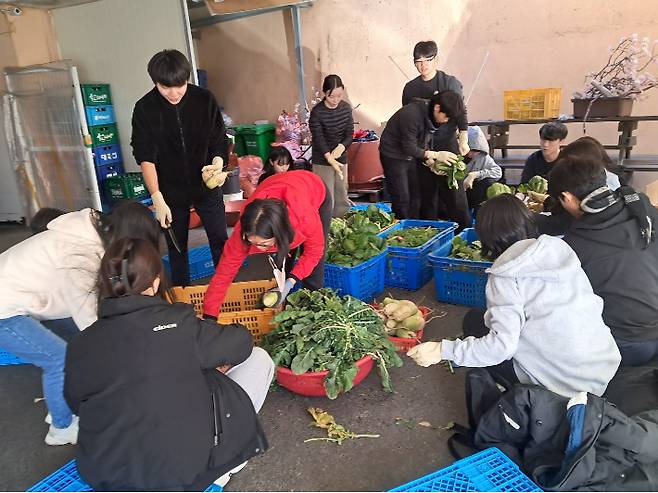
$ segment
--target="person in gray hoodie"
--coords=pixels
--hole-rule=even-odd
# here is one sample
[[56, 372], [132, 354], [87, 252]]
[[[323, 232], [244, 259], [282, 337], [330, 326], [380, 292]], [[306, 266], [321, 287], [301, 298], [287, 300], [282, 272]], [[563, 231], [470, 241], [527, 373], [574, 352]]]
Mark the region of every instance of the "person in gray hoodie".
[[469, 207], [477, 212], [481, 203], [486, 200], [486, 190], [495, 182], [502, 178], [502, 169], [489, 154], [490, 151], [488, 142], [482, 130], [477, 126], [468, 126], [468, 144], [470, 151], [466, 154], [467, 174], [464, 180], [464, 188], [466, 191]]
[[414, 347], [408, 353], [420, 366], [428, 366], [444, 360], [452, 361], [461, 366], [485, 367], [497, 382], [508, 388], [516, 382], [540, 385], [560, 395], [571, 397], [582, 391], [601, 396], [617, 370], [621, 356], [609, 329], [602, 320], [603, 301], [595, 294], [575, 252], [561, 239], [544, 235], [537, 238], [532, 215], [520, 200], [509, 194], [503, 194], [485, 202], [478, 215], [476, 228], [483, 245], [483, 253], [496, 260], [488, 271], [489, 277], [486, 289], [487, 310], [482, 319], [481, 310], [469, 312], [464, 320], [464, 338], [453, 341], [427, 342]]

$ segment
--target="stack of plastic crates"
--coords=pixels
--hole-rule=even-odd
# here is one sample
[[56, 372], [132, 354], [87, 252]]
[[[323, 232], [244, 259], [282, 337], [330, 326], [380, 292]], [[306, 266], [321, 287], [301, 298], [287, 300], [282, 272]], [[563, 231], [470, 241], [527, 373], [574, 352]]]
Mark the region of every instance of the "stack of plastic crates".
[[[437, 300], [449, 303], [475, 307], [486, 308], [486, 297], [485, 293], [488, 275], [485, 270], [492, 266], [492, 262], [482, 261], [475, 261], [449, 257], [452, 247], [450, 242], [429, 253], [429, 260], [434, 272], [436, 295]], [[470, 244], [477, 240], [477, 234], [473, 228], [469, 228], [462, 231], [458, 236], [465, 240]]]
[[386, 239], [402, 229], [416, 227], [434, 227], [441, 231], [421, 246], [412, 248], [408, 247], [389, 246], [386, 264], [385, 285], [411, 290], [417, 290], [432, 279], [432, 269], [429, 263], [428, 256], [431, 251], [443, 245], [449, 244], [454, 236], [454, 232], [458, 225], [453, 222], [404, 219], [399, 222], [379, 235]]
[[118, 138], [118, 133], [114, 108], [112, 101], [109, 84], [100, 83], [96, 84], [80, 84], [85, 114], [90, 136], [97, 180], [104, 210], [109, 208], [110, 199], [105, 189], [105, 182], [107, 178], [120, 175], [124, 173], [123, 161]]
[[[78, 472], [76, 461], [72, 460], [56, 471], [26, 490], [29, 492], [86, 492], [93, 491], [90, 485], [83, 481]], [[212, 484], [204, 491], [209, 492], [219, 492], [223, 491], [222, 487], [216, 484]]]
[[[239, 323], [247, 327], [251, 333], [256, 343], [260, 342], [262, 335], [266, 334], [273, 328], [272, 319], [278, 309], [268, 308], [260, 308], [262, 296], [264, 292], [277, 286], [275, 280], [261, 280], [257, 281], [239, 282], [230, 285], [227, 291], [217, 323], [226, 324]], [[203, 315], [203, 304], [207, 285], [200, 286], [176, 287], [171, 289], [175, 301], [187, 303], [193, 305], [197, 315]]]
[[520, 470], [516, 464], [496, 448], [490, 448], [459, 461], [438, 471], [390, 490], [394, 492], [468, 492], [475, 491], [498, 492], [538, 492], [543, 491]]

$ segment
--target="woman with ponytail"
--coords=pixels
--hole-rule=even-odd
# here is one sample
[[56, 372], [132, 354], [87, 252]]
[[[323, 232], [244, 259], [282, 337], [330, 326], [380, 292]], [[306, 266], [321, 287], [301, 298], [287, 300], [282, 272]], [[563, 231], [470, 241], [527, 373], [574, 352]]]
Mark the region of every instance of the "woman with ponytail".
[[98, 320], [69, 344], [66, 360], [65, 395], [71, 409], [79, 415], [80, 426], [77, 462], [81, 476], [97, 491], [165, 491], [180, 490], [203, 491], [211, 482], [225, 485], [231, 474], [242, 468], [249, 458], [265, 451], [267, 443], [256, 414], [264, 402], [274, 371], [273, 361], [264, 350], [254, 347], [249, 331], [241, 325], [222, 325], [198, 319], [191, 304], [170, 304], [165, 298], [163, 266], [158, 252], [148, 241], [124, 239], [110, 246], [102, 260], [98, 280]]
[[[246, 257], [251, 254], [269, 253], [275, 277], [280, 276], [281, 303], [295, 284], [301, 281], [304, 288], [315, 289], [322, 287], [324, 274], [323, 263], [331, 218], [331, 197], [323, 181], [316, 175], [308, 171], [298, 170], [272, 176], [263, 182], [244, 206], [239, 221], [226, 244], [219, 264], [206, 292], [204, 303], [204, 316], [216, 318], [221, 308], [226, 292]], [[290, 250], [300, 246], [303, 252], [293, 267], [289, 255]]]

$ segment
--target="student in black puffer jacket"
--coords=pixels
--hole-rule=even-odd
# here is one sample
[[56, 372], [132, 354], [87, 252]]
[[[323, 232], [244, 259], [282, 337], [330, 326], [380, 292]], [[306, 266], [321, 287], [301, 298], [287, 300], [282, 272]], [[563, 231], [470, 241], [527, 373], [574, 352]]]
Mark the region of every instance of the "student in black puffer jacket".
[[222, 325], [199, 319], [190, 304], [169, 304], [162, 296], [163, 268], [158, 251], [146, 241], [126, 239], [111, 245], [102, 260], [99, 277], [99, 319], [69, 344], [66, 360], [65, 396], [70, 407], [80, 418], [77, 461], [80, 474], [96, 491], [149, 490], [188, 490], [201, 491], [213, 482], [226, 483], [232, 471], [240, 469], [249, 458], [265, 451], [267, 443], [256, 414], [264, 402], [273, 374], [274, 364], [265, 351], [254, 347], [250, 333], [241, 325]]
[[655, 239], [654, 230], [658, 221], [658, 211], [651, 204], [645, 195], [623, 186], [614, 191], [607, 187], [605, 167], [594, 157], [569, 155], [567, 145], [549, 176], [549, 192], [575, 220], [563, 238], [578, 255], [595, 293], [604, 300], [603, 319], [610, 328], [622, 355], [621, 366], [640, 366], [658, 357], [658, 243]]

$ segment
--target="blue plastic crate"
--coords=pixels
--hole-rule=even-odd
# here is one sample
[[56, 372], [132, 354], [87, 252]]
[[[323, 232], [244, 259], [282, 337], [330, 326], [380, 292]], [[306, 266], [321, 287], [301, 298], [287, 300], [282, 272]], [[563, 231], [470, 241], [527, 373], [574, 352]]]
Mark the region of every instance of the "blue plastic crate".
[[387, 213], [392, 214], [392, 209], [390, 203], [382, 202], [378, 202], [376, 203], [358, 204], [354, 204], [351, 208], [351, 210], [365, 210], [371, 205], [373, 205]]
[[490, 448], [458, 461], [438, 471], [390, 490], [394, 492], [467, 492], [476, 491], [499, 492], [538, 492], [543, 491], [520, 470], [516, 464], [496, 448]]
[[15, 365], [28, 364], [19, 358], [8, 352], [0, 349], [0, 366], [6, 366]]
[[94, 157], [94, 162], [96, 166], [109, 165], [122, 162], [122, 155], [120, 146], [117, 144], [112, 144], [104, 146], [99, 146], [92, 148], [92, 152]]
[[[90, 485], [83, 481], [78, 472], [76, 461], [72, 460], [50, 475], [26, 490], [29, 492], [86, 492], [93, 491]], [[219, 492], [224, 491], [222, 487], [213, 483], [204, 491], [209, 492]]]
[[338, 266], [333, 264], [325, 263], [324, 268], [324, 286], [334, 289], [340, 295], [350, 295], [364, 301], [369, 302], [384, 291], [384, 284], [387, 252], [385, 251], [377, 255], [354, 267], [346, 267]]
[[89, 126], [98, 125], [104, 125], [117, 122], [116, 121], [114, 110], [112, 105], [102, 105], [98, 106], [86, 106], [85, 111], [87, 122]]
[[[488, 275], [485, 270], [492, 266], [492, 262], [474, 261], [447, 257], [451, 251], [452, 246], [449, 242], [430, 253], [429, 260], [434, 272], [436, 296], [437, 300], [449, 303], [482, 308], [486, 308], [486, 297], [485, 293]], [[478, 239], [474, 228], [467, 228], [458, 235], [469, 243]]]
[[446, 221], [437, 221], [405, 219], [401, 221], [379, 234], [379, 236], [386, 238], [400, 229], [415, 227], [434, 227], [442, 230], [423, 245], [415, 248], [389, 246], [386, 270], [385, 285], [412, 290], [417, 290], [432, 279], [432, 268], [429, 263], [428, 254], [433, 250], [442, 245], [449, 244], [454, 236], [454, 231], [458, 227], [457, 223]]
[[[195, 280], [214, 275], [215, 270], [209, 245], [204, 245], [189, 250], [188, 253], [190, 280]], [[166, 272], [170, 273], [169, 255], [166, 255], [162, 258], [164, 266]]]

